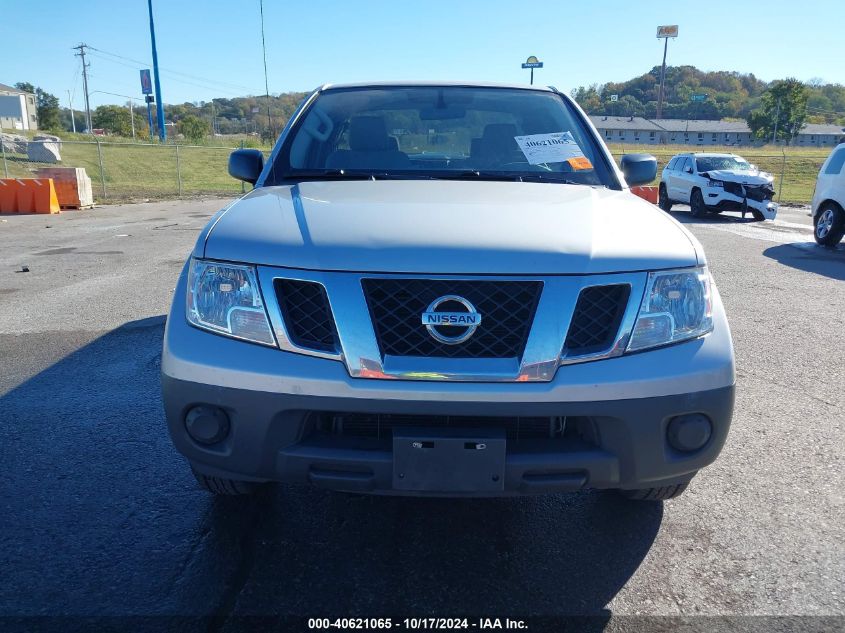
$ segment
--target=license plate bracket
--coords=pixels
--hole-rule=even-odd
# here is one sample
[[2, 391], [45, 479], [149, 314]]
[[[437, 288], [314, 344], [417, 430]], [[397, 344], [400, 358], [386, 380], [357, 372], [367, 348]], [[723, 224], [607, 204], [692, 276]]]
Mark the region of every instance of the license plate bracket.
[[434, 429], [422, 427], [410, 427], [402, 429], [394, 429], [393, 440], [393, 487], [398, 490], [451, 493], [472, 492], [492, 492], [504, 490], [504, 476], [506, 456], [506, 437], [503, 429]]

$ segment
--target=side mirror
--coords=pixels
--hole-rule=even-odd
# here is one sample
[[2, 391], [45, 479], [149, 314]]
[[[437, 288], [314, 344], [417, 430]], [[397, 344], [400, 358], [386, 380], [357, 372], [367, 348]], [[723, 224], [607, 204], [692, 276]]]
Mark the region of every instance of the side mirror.
[[249, 183], [254, 185], [258, 179], [264, 167], [264, 157], [261, 151], [254, 149], [240, 149], [230, 153], [228, 164], [228, 173], [235, 178]]
[[621, 167], [626, 181], [629, 186], [633, 186], [647, 184], [651, 182], [655, 179], [657, 172], [657, 161], [655, 157], [647, 154], [625, 154], [621, 160]]
[[688, 174], [692, 174], [693, 172], [693, 171], [692, 167], [689, 167], [689, 166], [684, 169], [684, 172]]

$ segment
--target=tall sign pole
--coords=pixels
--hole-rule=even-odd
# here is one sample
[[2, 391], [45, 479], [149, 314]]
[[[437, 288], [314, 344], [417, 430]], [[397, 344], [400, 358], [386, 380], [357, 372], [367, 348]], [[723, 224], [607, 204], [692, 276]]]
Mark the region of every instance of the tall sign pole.
[[164, 124], [164, 112], [160, 84], [160, 75], [158, 65], [152, 5], [152, 0], [148, 0], [148, 4], [150, 23], [150, 29], [154, 78], [158, 125], [159, 131], [159, 138], [161, 142], [166, 142], [166, 128]]
[[668, 39], [678, 37], [678, 25], [665, 25], [658, 27], [656, 37], [659, 39], [664, 39], [664, 48], [663, 59], [661, 69], [660, 82], [656, 118], [658, 119], [662, 118], [662, 112], [664, 96], [666, 61], [668, 46]]
[[529, 56], [525, 62], [520, 66], [524, 69], [530, 69], [530, 84], [533, 85], [533, 81], [534, 71], [535, 68], [543, 68], [543, 63], [539, 61], [536, 56]]

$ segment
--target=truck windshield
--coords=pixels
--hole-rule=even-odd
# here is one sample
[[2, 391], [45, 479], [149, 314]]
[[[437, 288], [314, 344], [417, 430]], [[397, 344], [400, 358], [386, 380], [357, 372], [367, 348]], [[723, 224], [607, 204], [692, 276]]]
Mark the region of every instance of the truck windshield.
[[274, 160], [264, 185], [281, 184], [308, 179], [381, 178], [402, 179], [425, 178], [513, 180], [619, 186], [593, 136], [569, 103], [558, 94], [547, 91], [512, 88], [446, 86], [330, 88], [321, 92], [287, 135]]

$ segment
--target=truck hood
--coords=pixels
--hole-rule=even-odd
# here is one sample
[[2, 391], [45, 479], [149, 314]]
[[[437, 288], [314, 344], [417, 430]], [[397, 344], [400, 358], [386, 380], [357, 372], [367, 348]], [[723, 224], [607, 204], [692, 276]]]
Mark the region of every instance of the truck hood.
[[613, 191], [598, 187], [542, 183], [424, 180], [311, 182], [255, 189], [216, 217], [214, 225], [200, 239], [195, 252], [208, 258], [311, 270], [447, 274], [583, 274], [631, 271], [695, 265], [698, 261], [693, 237], [669, 215], [626, 191]]
[[707, 172], [703, 172], [702, 175], [713, 179], [750, 185], [760, 185], [771, 184], [773, 181], [773, 176], [765, 172], [755, 171], [727, 170], [712, 170]]

